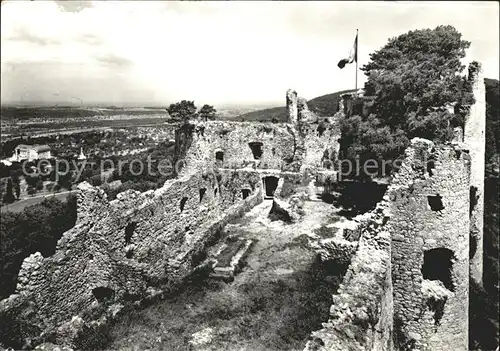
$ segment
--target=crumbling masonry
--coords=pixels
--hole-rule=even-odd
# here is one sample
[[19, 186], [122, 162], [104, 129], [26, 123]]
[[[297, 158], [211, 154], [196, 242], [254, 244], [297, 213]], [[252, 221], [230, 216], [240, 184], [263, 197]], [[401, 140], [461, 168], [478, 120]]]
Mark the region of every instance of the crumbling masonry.
[[[339, 152], [340, 128], [336, 116], [319, 117], [308, 109], [306, 102], [290, 89], [286, 96], [289, 119], [287, 123], [207, 122], [197, 121], [183, 125], [176, 131], [176, 160], [183, 164], [177, 178], [166, 182], [162, 188], [144, 193], [130, 190], [118, 195], [116, 200], [109, 201], [102, 190], [85, 183], [79, 185], [78, 216], [76, 226], [62, 235], [54, 255], [44, 258], [39, 252], [25, 259], [21, 268], [15, 293], [0, 302], [1, 335], [18, 347], [35, 345], [48, 341], [79, 348], [91, 347], [101, 330], [129, 303], [136, 304], [175, 289], [200, 271], [213, 269], [217, 263], [205, 257], [206, 250], [217, 242], [226, 223], [248, 211], [266, 198], [293, 195], [295, 186], [335, 180], [335, 169], [331, 168]], [[482, 272], [482, 223], [485, 109], [483, 80], [479, 66], [471, 66], [476, 101], [466, 122], [464, 143], [437, 145], [423, 139], [413, 139], [400, 169], [382, 200], [373, 211], [355, 218], [353, 228], [342, 231], [336, 239], [312, 244], [323, 258], [330, 255], [343, 262], [351, 262], [342, 284], [333, 298], [330, 320], [325, 322], [322, 329], [313, 333], [305, 350], [466, 350], [468, 345], [468, 290], [469, 268], [474, 279], [480, 281]], [[434, 161], [430, 170], [427, 164], [429, 159]], [[346, 113], [342, 105], [339, 113]]]
[[469, 78], [473, 86], [474, 96], [476, 100], [470, 111], [465, 123], [464, 134], [464, 141], [467, 145], [471, 159], [470, 201], [470, 244], [471, 248], [470, 257], [470, 270], [471, 276], [477, 283], [482, 283], [483, 271], [483, 230], [484, 208], [484, 178], [485, 156], [485, 130], [486, 126], [485, 111], [485, 89], [483, 73], [480, 65], [476, 63], [472, 63], [469, 68]]
[[469, 273], [477, 282], [482, 280], [482, 230], [484, 174], [485, 113], [484, 80], [479, 64], [472, 63], [469, 72], [469, 79], [473, 80], [475, 103], [471, 108], [465, 124], [465, 138], [449, 145], [436, 145], [425, 139], [413, 139], [400, 169], [392, 181], [383, 199], [372, 212], [354, 218], [360, 238], [358, 248], [351, 258], [351, 264], [337, 293], [333, 298], [330, 321], [323, 323], [323, 329], [313, 333], [306, 347], [307, 351], [322, 350], [468, 350], [468, 305]]
[[162, 188], [141, 193], [131, 190], [118, 194], [116, 200], [109, 201], [102, 190], [83, 183], [79, 185], [77, 222], [58, 242], [55, 254], [47, 258], [37, 252], [25, 259], [21, 268], [15, 293], [0, 302], [1, 333], [3, 340], [18, 348], [35, 345], [47, 341], [79, 348], [89, 348], [109, 321], [117, 315], [126, 303], [137, 303], [174, 290], [197, 272], [213, 268], [217, 263], [205, 257], [206, 249], [217, 242], [226, 223], [238, 217], [268, 197], [278, 194], [291, 194], [294, 184], [301, 183], [303, 173], [314, 173], [314, 169], [320, 168], [325, 150], [335, 151], [340, 132], [333, 119], [325, 119], [320, 132], [317, 123], [305, 119], [313, 116], [303, 102], [299, 108], [296, 92], [289, 91], [288, 95], [293, 97], [289, 104], [293, 118], [287, 123], [192, 122], [181, 126], [176, 132], [176, 159], [181, 166], [177, 178], [167, 181]]

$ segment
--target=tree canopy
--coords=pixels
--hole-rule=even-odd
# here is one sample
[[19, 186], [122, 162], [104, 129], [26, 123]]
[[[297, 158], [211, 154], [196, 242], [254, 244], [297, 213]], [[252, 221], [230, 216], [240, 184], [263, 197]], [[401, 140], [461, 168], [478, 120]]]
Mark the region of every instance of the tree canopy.
[[199, 116], [202, 120], [206, 121], [207, 120], [214, 120], [216, 116], [216, 110], [213, 106], [205, 104], [200, 110], [199, 112]]
[[198, 112], [194, 102], [195, 101], [182, 100], [182, 101], [172, 104], [167, 108], [167, 110], [173, 122], [187, 122], [187, 121], [199, 118], [205, 121], [210, 120], [214, 120], [216, 116], [217, 110], [212, 106], [207, 104], [203, 105], [201, 109]]
[[185, 122], [189, 120], [197, 117], [197, 112], [196, 114], [197, 109], [193, 101], [182, 100], [182, 101], [170, 105], [167, 109], [167, 111], [174, 122]]
[[401, 156], [412, 137], [422, 137], [435, 141], [442, 142], [452, 139], [454, 126], [463, 126], [466, 110], [461, 107], [469, 105], [473, 102], [471, 87], [463, 73], [465, 67], [460, 60], [465, 57], [465, 50], [470, 46], [470, 42], [461, 39], [461, 35], [453, 26], [439, 26], [433, 29], [414, 30], [389, 40], [387, 44], [370, 55], [371, 61], [361, 68], [368, 78], [365, 87], [365, 96], [370, 96], [373, 100], [370, 116], [345, 117], [341, 122], [342, 131], [341, 148], [342, 156], [347, 159], [359, 156], [361, 160], [371, 158], [393, 159]]
[[9, 178], [7, 182], [6, 189], [6, 193], [4, 197], [3, 196], [3, 201], [5, 204], [9, 204], [15, 201], [15, 199], [13, 189], [14, 189], [13, 184], [12, 178]]

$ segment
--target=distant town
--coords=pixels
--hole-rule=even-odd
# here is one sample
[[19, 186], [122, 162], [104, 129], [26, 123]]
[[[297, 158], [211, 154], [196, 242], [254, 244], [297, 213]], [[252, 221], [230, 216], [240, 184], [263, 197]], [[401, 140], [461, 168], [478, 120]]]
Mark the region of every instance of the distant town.
[[[129, 189], [143, 190], [153, 189], [163, 184], [165, 176], [132, 175], [127, 167], [117, 170], [111, 167], [119, 162], [124, 164], [133, 159], [145, 160], [149, 156], [154, 155], [157, 163], [160, 157], [170, 157], [173, 153], [176, 124], [171, 121], [165, 108], [153, 107], [131, 108], [127, 107], [23, 106], [2, 106], [2, 132], [0, 148], [0, 202], [2, 211], [20, 212], [27, 206], [42, 202], [45, 198], [52, 197], [65, 201], [79, 182], [86, 181], [103, 187], [112, 199], [117, 193]], [[253, 110], [257, 107], [228, 107], [217, 110], [216, 118], [230, 120]]]

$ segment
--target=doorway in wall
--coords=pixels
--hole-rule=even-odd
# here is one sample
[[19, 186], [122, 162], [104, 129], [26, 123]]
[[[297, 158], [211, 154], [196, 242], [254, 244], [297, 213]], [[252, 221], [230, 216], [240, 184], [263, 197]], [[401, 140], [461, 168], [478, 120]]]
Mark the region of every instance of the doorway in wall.
[[268, 176], [263, 178], [263, 182], [265, 193], [264, 199], [270, 199], [274, 197], [274, 194], [276, 189], [278, 185], [279, 178], [274, 176]]

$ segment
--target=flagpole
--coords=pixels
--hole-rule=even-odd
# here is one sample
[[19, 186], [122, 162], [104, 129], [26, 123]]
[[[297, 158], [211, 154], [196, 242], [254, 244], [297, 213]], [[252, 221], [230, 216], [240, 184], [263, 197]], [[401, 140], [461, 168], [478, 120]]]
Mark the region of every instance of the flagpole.
[[359, 43], [358, 30], [357, 28], [356, 41], [356, 46], [355, 50], [356, 50], [355, 54], [356, 64], [355, 83], [355, 88], [357, 94], [357, 90], [358, 72], [358, 49]]

